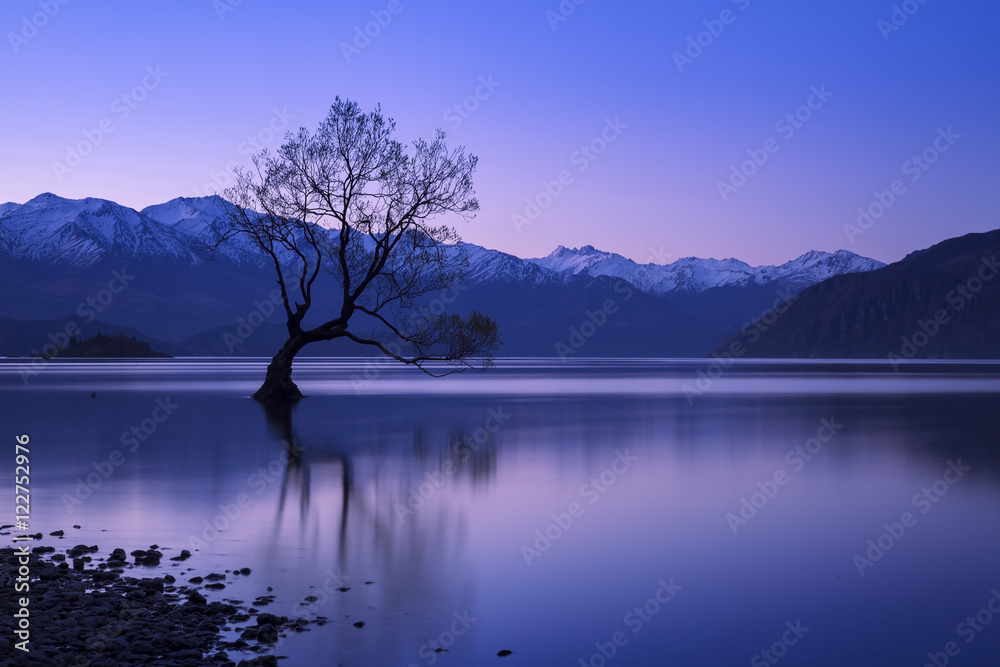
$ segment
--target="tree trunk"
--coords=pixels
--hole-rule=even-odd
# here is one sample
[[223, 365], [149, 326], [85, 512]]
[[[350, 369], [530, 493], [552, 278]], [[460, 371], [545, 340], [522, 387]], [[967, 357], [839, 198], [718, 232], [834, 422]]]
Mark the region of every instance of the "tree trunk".
[[291, 378], [293, 359], [306, 343], [301, 334], [290, 338], [274, 356], [268, 366], [264, 382], [253, 396], [257, 400], [270, 403], [289, 403], [302, 399], [303, 395]]

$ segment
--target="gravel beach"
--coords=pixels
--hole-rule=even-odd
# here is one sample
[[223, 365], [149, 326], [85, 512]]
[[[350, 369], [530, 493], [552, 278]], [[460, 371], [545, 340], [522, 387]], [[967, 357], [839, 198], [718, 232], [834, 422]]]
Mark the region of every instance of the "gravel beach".
[[[127, 553], [122, 549], [80, 544], [65, 549], [41, 544], [39, 534], [15, 547], [0, 548], [0, 659], [3, 665], [41, 665], [111, 667], [132, 665], [258, 667], [278, 665], [281, 657], [271, 654], [289, 632], [304, 632], [310, 623], [324, 624], [328, 619], [321, 616], [311, 620], [287, 618], [259, 610], [275, 598], [263, 592], [250, 604], [231, 598], [210, 601], [202, 594], [220, 591], [234, 579], [254, 576], [248, 568], [201, 574], [182, 566], [192, 555], [187, 551], [163, 550], [157, 545]], [[20, 598], [28, 598], [29, 653], [17, 649]], [[26, 592], [23, 562], [29, 560]], [[61, 530], [51, 534], [61, 539]]]

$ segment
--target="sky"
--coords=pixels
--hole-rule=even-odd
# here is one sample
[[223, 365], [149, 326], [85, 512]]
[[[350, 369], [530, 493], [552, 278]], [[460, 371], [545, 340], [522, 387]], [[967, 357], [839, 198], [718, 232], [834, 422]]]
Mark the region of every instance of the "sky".
[[329, 2], [306, 0], [148, 0], [141, 3], [70, 0], [8, 0], [0, 5], [0, 109], [0, 201], [23, 202], [45, 191], [69, 198], [100, 197], [138, 208], [183, 196], [213, 195], [258, 148], [279, 146], [285, 131], [318, 125], [337, 95], [396, 119], [398, 139], [409, 142], [443, 128], [450, 142], [480, 157], [475, 182], [482, 209], [472, 222], [454, 221], [464, 240], [525, 257], [545, 256], [556, 247], [590, 245], [644, 262], [664, 263], [688, 256], [741, 259], [755, 265], [781, 263], [810, 250], [847, 250], [888, 262], [950, 237], [994, 228], [1000, 130], [997, 126], [1000, 2], [842, 0], [838, 2], [727, 0], [613, 3], [600, 0], [510, 0], [504, 3], [404, 0]]

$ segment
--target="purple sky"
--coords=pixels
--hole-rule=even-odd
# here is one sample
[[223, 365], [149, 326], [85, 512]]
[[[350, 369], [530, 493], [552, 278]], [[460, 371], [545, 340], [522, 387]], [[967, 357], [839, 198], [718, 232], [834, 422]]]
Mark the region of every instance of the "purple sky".
[[[894, 15], [893, 3], [867, 0], [821, 3], [715, 0], [711, 2], [585, 2], [563, 17], [558, 0], [497, 3], [378, 1], [339, 3], [217, 0], [99, 3], [11, 0], [0, 7], [0, 74], [3, 92], [1, 201], [24, 201], [46, 190], [72, 199], [95, 195], [138, 208], [180, 196], [212, 193], [234, 161], [245, 165], [253, 141], [276, 148], [285, 129], [315, 126], [337, 94], [395, 117], [403, 141], [429, 135], [439, 126], [481, 159], [476, 183], [483, 208], [475, 221], [459, 228], [465, 240], [525, 256], [543, 256], [559, 245], [591, 245], [644, 261], [664, 262], [686, 256], [737, 257], [753, 264], [780, 263], [807, 251], [844, 248], [885, 261], [962, 233], [992, 229], [999, 137], [995, 116], [1000, 49], [992, 33], [1000, 18], [1000, 5], [987, 2], [904, 4], [915, 13]], [[898, 179], [896, 200], [861, 235], [844, 229]], [[746, 182], [730, 181], [731, 169], [752, 156], [765, 163], [748, 165]], [[512, 216], [526, 216], [529, 199], [545, 205], [529, 225], [516, 225]], [[93, 149], [77, 165], [67, 164], [68, 146]], [[550, 203], [543, 183], [558, 183], [561, 171], [565, 183]], [[368, 44], [355, 36], [379, 17], [385, 25], [371, 24]], [[928, 149], [934, 164], [907, 163]], [[803, 122], [776, 124], [797, 109]], [[593, 141], [595, 153], [579, 152]]]

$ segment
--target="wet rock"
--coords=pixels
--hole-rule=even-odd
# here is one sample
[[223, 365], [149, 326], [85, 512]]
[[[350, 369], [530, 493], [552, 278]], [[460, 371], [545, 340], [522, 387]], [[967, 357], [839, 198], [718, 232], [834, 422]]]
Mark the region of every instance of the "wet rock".
[[278, 638], [278, 633], [275, 627], [269, 623], [258, 626], [257, 637], [258, 641], [266, 643], [275, 643]]
[[278, 664], [276, 656], [263, 655], [255, 658], [249, 661], [245, 660], [241, 660], [237, 665], [237, 667], [277, 667]]
[[68, 556], [73, 557], [77, 557], [94, 552], [98, 550], [96, 546], [91, 547], [83, 544], [80, 544], [73, 547], [66, 552]]
[[[240, 601], [208, 602], [203, 595], [183, 585], [178, 592], [171, 584], [177, 580], [170, 575], [138, 577], [125, 576], [111, 569], [112, 564], [126, 566], [124, 549], [113, 553], [113, 559], [87, 570], [87, 562], [97, 546], [78, 545], [68, 550], [78, 555], [69, 556], [46, 549], [33, 557], [32, 617], [40, 622], [32, 627], [32, 664], [51, 665], [87, 664], [93, 667], [133, 667], [146, 664], [179, 667], [209, 665], [236, 667], [225, 651], [251, 651], [264, 654], [288, 631], [304, 629], [305, 622], [291, 621], [286, 617], [273, 614], [259, 615], [250, 633], [256, 641], [252, 646], [243, 639], [229, 640], [220, 633], [232, 631], [234, 623], [250, 621], [252, 617]], [[12, 596], [0, 595], [0, 629], [7, 628], [15, 608]], [[0, 584], [17, 559], [14, 549], [0, 546]], [[277, 665], [277, 657], [262, 654], [244, 665]], [[0, 638], [0, 653], [8, 655], [9, 640], [4, 633]], [[260, 597], [260, 603], [274, 602], [274, 596]], [[149, 557], [151, 550], [142, 550], [141, 560]]]
[[280, 625], [288, 621], [287, 618], [268, 613], [262, 613], [257, 616], [257, 621], [258, 626], [267, 624], [276, 625]]
[[164, 579], [160, 578], [145, 578], [140, 580], [139, 580], [137, 585], [142, 588], [149, 590], [163, 591], [164, 587]]
[[133, 643], [130, 647], [131, 652], [138, 655], [157, 655], [157, 651], [150, 643], [143, 641], [139, 641]]

